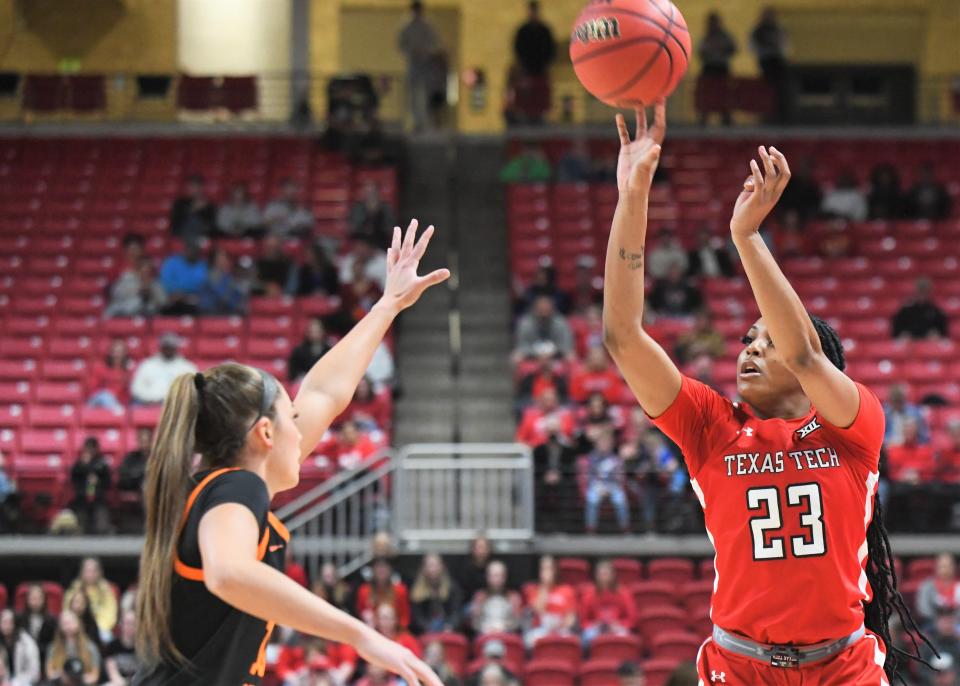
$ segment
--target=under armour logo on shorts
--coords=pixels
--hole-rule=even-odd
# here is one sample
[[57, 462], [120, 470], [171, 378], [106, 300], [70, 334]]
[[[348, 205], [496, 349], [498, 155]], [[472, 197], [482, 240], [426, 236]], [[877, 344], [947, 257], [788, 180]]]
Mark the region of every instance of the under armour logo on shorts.
[[711, 683], [727, 683], [725, 677], [725, 672], [711, 671]]

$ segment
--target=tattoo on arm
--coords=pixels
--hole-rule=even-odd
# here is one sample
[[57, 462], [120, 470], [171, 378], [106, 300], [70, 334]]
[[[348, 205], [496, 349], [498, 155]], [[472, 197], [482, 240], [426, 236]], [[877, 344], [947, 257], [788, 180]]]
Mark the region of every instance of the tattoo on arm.
[[635, 271], [643, 268], [644, 262], [644, 252], [641, 247], [640, 252], [627, 252], [622, 246], [619, 251], [619, 258], [627, 263], [627, 268], [632, 271]]

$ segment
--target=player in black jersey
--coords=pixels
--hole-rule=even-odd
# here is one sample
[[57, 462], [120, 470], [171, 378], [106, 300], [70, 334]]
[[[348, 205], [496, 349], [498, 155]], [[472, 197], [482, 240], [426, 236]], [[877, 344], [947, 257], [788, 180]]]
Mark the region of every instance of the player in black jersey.
[[[402, 676], [409, 686], [443, 686], [437, 676], [412, 653], [314, 595], [284, 575], [284, 549], [290, 534], [268, 508], [273, 495], [298, 484], [300, 462], [310, 454], [334, 419], [346, 408], [376, 349], [399, 312], [415, 303], [426, 289], [450, 277], [445, 268], [421, 277], [416, 272], [434, 229], [430, 226], [417, 242], [415, 219], [403, 238], [398, 227], [387, 253], [387, 275], [384, 294], [370, 312], [307, 373], [293, 402], [275, 378], [262, 370], [226, 362], [201, 374], [179, 376], [167, 395], [146, 477], [145, 492], [147, 522], [138, 596], [138, 651], [145, 666], [133, 680], [134, 686], [258, 686], [265, 671], [265, 650], [275, 623], [353, 646], [366, 661]], [[202, 456], [200, 466], [194, 470], [194, 454]]]

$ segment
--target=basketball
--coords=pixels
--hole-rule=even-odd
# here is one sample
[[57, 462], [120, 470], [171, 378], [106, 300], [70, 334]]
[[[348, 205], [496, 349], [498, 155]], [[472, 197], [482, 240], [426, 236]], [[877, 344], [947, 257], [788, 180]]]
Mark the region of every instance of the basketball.
[[650, 104], [671, 94], [686, 72], [691, 51], [691, 41], [685, 20], [678, 9], [668, 0], [592, 0], [578, 16], [572, 32], [570, 46], [570, 57], [578, 78], [588, 92], [605, 103], [618, 107], [631, 107]]

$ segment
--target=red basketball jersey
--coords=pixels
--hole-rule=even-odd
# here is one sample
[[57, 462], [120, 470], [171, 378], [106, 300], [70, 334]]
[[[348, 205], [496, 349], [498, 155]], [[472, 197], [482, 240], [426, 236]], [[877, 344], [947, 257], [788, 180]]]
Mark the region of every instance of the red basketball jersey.
[[845, 430], [830, 424], [813, 409], [805, 417], [793, 420], [759, 419], [743, 404], [731, 402], [704, 384], [684, 376], [678, 399], [653, 422], [682, 448], [693, 485], [704, 511], [707, 531], [715, 549], [716, 576], [711, 612], [714, 624], [761, 642], [807, 644], [843, 637], [855, 631], [864, 621], [862, 602], [873, 597], [865, 573], [867, 557], [866, 529], [871, 519], [878, 480], [879, 453], [884, 433], [884, 416], [880, 402], [870, 390], [859, 384], [860, 406], [855, 422]]

